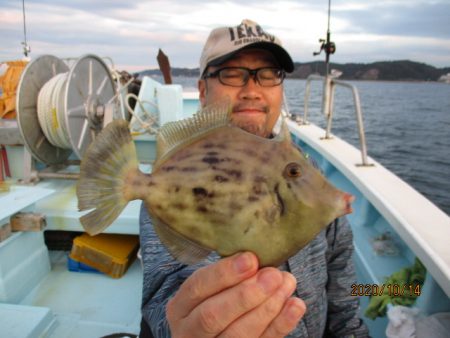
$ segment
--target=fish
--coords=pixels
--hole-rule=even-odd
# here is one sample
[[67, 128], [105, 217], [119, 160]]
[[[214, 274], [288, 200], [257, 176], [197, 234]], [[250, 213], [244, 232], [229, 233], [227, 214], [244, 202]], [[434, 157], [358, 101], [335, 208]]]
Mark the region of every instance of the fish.
[[278, 266], [305, 246], [323, 229], [335, 219], [351, 212], [353, 196], [334, 187], [292, 141], [286, 122], [282, 119], [280, 132], [272, 138], [257, 136], [231, 124], [231, 106], [229, 101], [225, 100], [201, 109], [192, 117], [182, 120], [168, 123], [161, 127], [157, 135], [157, 155], [150, 174], [140, 171], [134, 143], [129, 131], [128, 122], [121, 120], [115, 120], [106, 126], [87, 150], [81, 162], [79, 179], [77, 183], [78, 207], [80, 211], [91, 210], [79, 219], [88, 234], [94, 235], [100, 233], [118, 217], [129, 201], [141, 199], [152, 218], [154, 228], [160, 239], [174, 258], [185, 264], [194, 264], [205, 258], [214, 250], [223, 258], [242, 251], [252, 251], [258, 258], [260, 266]]

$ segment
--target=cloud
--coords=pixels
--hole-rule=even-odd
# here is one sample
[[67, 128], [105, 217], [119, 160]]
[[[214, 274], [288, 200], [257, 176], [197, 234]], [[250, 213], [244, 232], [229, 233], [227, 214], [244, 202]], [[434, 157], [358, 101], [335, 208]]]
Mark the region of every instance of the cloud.
[[412, 37], [410, 36], [443, 38], [448, 40], [450, 36], [450, 22], [448, 19], [450, 12], [450, 2], [438, 1], [433, 2], [411, 1], [386, 1], [382, 2], [374, 2], [369, 5], [354, 8], [338, 7], [335, 12], [336, 16], [350, 23], [345, 29], [346, 32], [356, 32], [368, 34], [373, 34], [390, 35]]
[[[117, 65], [136, 68], [146, 68], [157, 67], [156, 56], [158, 49], [162, 48], [169, 57], [174, 67], [196, 67], [204, 43], [211, 29], [220, 25], [236, 25], [246, 17], [258, 22], [268, 31], [280, 37], [295, 61], [309, 61], [313, 59], [312, 53], [320, 48], [318, 38], [325, 38], [327, 26], [328, 1], [307, 0], [299, 1], [248, 0], [244, 2], [240, 0], [215, 1], [191, 0], [182, 1], [170, 0], [138, 0], [127, 2], [111, 0], [80, 1], [26, 0], [26, 12], [28, 39], [33, 55], [53, 54], [62, 58], [90, 53], [111, 56]], [[379, 0], [375, 2], [368, 0], [333, 0], [331, 4], [331, 38], [337, 45], [337, 53], [332, 57], [332, 61], [351, 62], [366, 62], [382, 60], [383, 56], [392, 59], [413, 59], [439, 66], [449, 66], [450, 29], [447, 16], [450, 11], [450, 3], [446, 0]], [[0, 7], [0, 60], [20, 58], [23, 38], [22, 5], [20, 1], [2, 0]]]

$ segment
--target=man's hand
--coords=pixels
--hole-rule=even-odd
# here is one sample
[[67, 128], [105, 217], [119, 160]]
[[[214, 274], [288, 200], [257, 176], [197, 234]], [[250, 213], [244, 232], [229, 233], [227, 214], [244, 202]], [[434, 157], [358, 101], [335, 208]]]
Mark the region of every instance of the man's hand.
[[185, 281], [172, 299], [168, 302], [166, 311], [172, 337], [234, 337], [283, 337], [293, 330], [306, 311], [306, 306], [302, 300], [291, 296], [296, 286], [296, 281], [292, 274], [273, 268], [265, 268], [258, 270], [258, 262], [256, 256], [250, 252], [246, 252], [222, 259], [216, 263], [200, 269], [195, 272]]

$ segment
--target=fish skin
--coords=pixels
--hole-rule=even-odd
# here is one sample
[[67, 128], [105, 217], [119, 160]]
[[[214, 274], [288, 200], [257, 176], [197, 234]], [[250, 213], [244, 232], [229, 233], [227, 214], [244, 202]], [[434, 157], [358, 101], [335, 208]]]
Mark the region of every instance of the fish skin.
[[[179, 151], [152, 173], [152, 188], [157, 188], [157, 193], [145, 193], [140, 195], [152, 216], [156, 217], [182, 235], [200, 243], [205, 247], [216, 251], [222, 256], [228, 256], [240, 251], [248, 250], [256, 253], [262, 266], [270, 265], [277, 266], [304, 246], [335, 218], [342, 215], [344, 211], [339, 209], [339, 201], [344, 195], [331, 186], [325, 179], [291, 143], [290, 138], [282, 142], [258, 137], [235, 127], [225, 127]], [[301, 168], [301, 177], [292, 178], [285, 175], [286, 166], [293, 163]], [[138, 187], [132, 188], [137, 191]]]
[[[350, 211], [351, 196], [333, 187], [292, 143], [287, 127], [284, 123], [280, 134], [272, 139], [261, 138], [231, 125], [217, 127], [171, 150], [170, 156], [158, 161], [151, 175], [146, 175], [126, 163], [121, 170], [120, 189], [124, 201], [142, 199], [156, 223], [169, 227], [174, 234], [161, 239], [170, 248], [170, 252], [181, 261], [191, 263], [196, 262], [196, 257], [189, 257], [189, 252], [181, 254], [171, 247], [173, 237], [190, 241], [209, 251], [215, 251], [222, 256], [228, 256], [240, 251], [252, 251], [257, 255], [261, 266], [278, 266], [301, 249], [332, 221]], [[96, 220], [81, 220], [88, 233], [104, 212], [97, 210]], [[96, 189], [92, 185], [96, 180], [89, 177], [90, 189]], [[81, 169], [80, 180], [88, 180]], [[84, 170], [92, 175], [95, 170]], [[85, 206], [91, 203], [81, 203]]]

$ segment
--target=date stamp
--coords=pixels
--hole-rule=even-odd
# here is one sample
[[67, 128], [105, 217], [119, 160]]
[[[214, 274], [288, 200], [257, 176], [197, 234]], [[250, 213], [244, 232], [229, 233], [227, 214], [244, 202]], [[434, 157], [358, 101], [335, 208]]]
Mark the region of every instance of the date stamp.
[[420, 296], [421, 292], [421, 287], [418, 283], [417, 285], [411, 284], [380, 284], [382, 285], [374, 284], [351, 284], [351, 295], [356, 297], [361, 296], [376, 296], [387, 295], [390, 297], [404, 297], [402, 296], [411, 297]]

